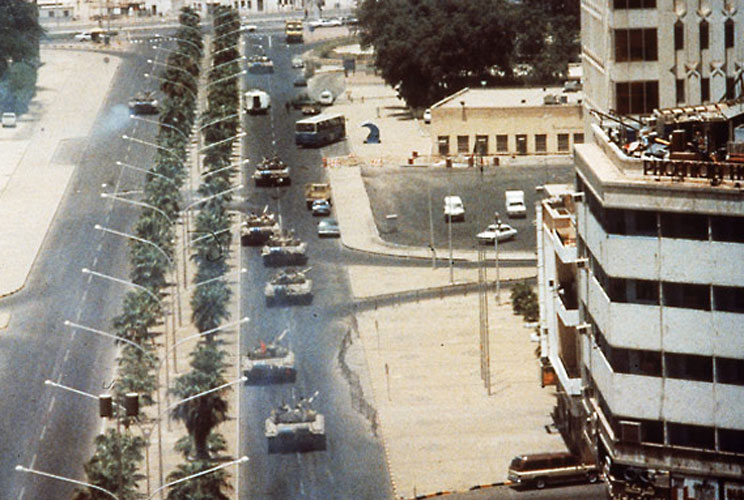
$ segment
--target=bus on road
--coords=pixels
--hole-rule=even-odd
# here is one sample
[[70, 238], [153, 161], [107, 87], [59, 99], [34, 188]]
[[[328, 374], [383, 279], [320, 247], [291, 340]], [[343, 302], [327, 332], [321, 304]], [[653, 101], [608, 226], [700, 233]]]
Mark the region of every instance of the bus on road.
[[343, 114], [321, 114], [313, 117], [300, 120], [296, 122], [295, 139], [295, 143], [299, 146], [304, 146], [315, 147], [333, 143], [342, 140], [346, 137], [345, 118]]

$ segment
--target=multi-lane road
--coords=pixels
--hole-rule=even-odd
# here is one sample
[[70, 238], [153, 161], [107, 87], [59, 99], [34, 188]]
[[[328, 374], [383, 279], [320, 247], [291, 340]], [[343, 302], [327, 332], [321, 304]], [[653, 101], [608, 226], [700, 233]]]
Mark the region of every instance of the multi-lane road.
[[[295, 383], [243, 386], [241, 397], [241, 453], [250, 457], [246, 474], [241, 476], [240, 497], [255, 499], [321, 498], [326, 499], [383, 499], [392, 497], [391, 485], [380, 440], [373, 435], [370, 422], [352, 408], [347, 381], [341, 375], [337, 358], [343, 336], [350, 327], [350, 318], [337, 314], [350, 299], [343, 262], [357, 258], [340, 248], [338, 240], [317, 238], [316, 220], [306, 208], [302, 188], [306, 182], [322, 180], [321, 150], [295, 148], [294, 142], [294, 122], [302, 116], [296, 111], [287, 112], [284, 103], [293, 98], [298, 90], [292, 87], [301, 70], [291, 69], [291, 57], [308, 48], [301, 45], [285, 45], [281, 33], [248, 36], [247, 55], [265, 51], [274, 62], [275, 73], [266, 75], [247, 74], [245, 85], [249, 88], [259, 88], [270, 93], [273, 105], [267, 116], [247, 116], [245, 123], [244, 149], [250, 162], [244, 172], [244, 182], [247, 187], [247, 209], [261, 210], [268, 205], [269, 209], [280, 214], [283, 225], [309, 244], [308, 276], [313, 280], [313, 302], [308, 306], [267, 307], [263, 295], [263, 286], [276, 270], [263, 267], [257, 248], [244, 248], [242, 265], [249, 270], [242, 284], [242, 314], [252, 319], [242, 332], [242, 351], [254, 347], [261, 340], [270, 341], [286, 328], [290, 331], [285, 339], [295, 354], [298, 371]], [[263, 422], [272, 409], [284, 402], [290, 403], [300, 397], [312, 395], [316, 391], [320, 392], [313, 403], [313, 408], [325, 415], [327, 442], [325, 450], [268, 454]], [[277, 188], [254, 187], [249, 177], [258, 161], [277, 152], [290, 165], [292, 182], [289, 187]], [[331, 146], [336, 149], [345, 147], [344, 143]]]

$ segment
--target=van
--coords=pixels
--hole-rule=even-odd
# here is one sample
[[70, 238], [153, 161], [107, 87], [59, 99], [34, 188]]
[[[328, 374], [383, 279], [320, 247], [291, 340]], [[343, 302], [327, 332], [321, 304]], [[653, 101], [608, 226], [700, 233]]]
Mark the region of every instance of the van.
[[266, 114], [271, 105], [269, 93], [256, 89], [252, 89], [245, 92], [244, 97], [244, 103], [245, 111], [249, 114]]
[[1, 119], [2, 127], [5, 128], [11, 128], [16, 127], [17, 122], [17, 118], [15, 112], [4, 112]]
[[509, 217], [526, 217], [526, 206], [524, 200], [524, 191], [520, 190], [507, 190], [505, 193], [506, 212]]
[[445, 196], [444, 201], [444, 215], [445, 221], [453, 221], [457, 220], [464, 221], [465, 217], [465, 209], [462, 200], [459, 196]]
[[513, 458], [508, 469], [508, 480], [512, 486], [518, 487], [523, 486], [531, 486], [541, 490], [548, 484], [572, 481], [585, 481], [594, 484], [599, 478], [599, 471], [596, 464], [583, 463], [575, 456], [567, 452], [547, 453], [524, 455], [519, 455]]

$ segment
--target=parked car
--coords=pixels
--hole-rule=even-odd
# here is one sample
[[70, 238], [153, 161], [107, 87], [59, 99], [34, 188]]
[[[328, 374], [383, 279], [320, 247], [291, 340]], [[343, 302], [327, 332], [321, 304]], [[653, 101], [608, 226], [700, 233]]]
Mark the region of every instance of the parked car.
[[92, 41], [93, 39], [92, 33], [88, 32], [81, 32], [74, 35], [74, 40], [82, 42], [85, 41]]
[[291, 63], [291, 67], [294, 68], [300, 69], [304, 68], [305, 65], [303, 60], [300, 56], [296, 56], [292, 58]]
[[311, 206], [311, 211], [313, 216], [325, 216], [330, 215], [331, 211], [331, 206], [328, 200], [323, 199], [321, 200], [314, 200]]
[[423, 114], [423, 120], [425, 124], [430, 124], [431, 122], [431, 111], [430, 109], [426, 109]]
[[307, 87], [307, 82], [304, 77], [300, 77], [295, 80], [293, 84], [296, 87]]
[[332, 105], [335, 99], [334, 95], [333, 94], [330, 90], [326, 89], [320, 93], [319, 98], [319, 103], [322, 105]]
[[459, 196], [445, 196], [444, 201], [444, 215], [445, 221], [452, 221], [459, 220], [464, 221], [465, 217], [465, 209], [462, 200]]
[[304, 106], [314, 104], [318, 104], [314, 100], [310, 98], [306, 92], [301, 92], [294, 98], [290, 101], [293, 108], [299, 110], [303, 109]]
[[315, 28], [330, 27], [338, 27], [343, 25], [342, 19], [334, 18], [322, 18], [320, 19], [313, 20], [308, 23], [308, 27], [315, 29]]
[[505, 193], [506, 212], [509, 217], [526, 217], [526, 206], [524, 200], [524, 191], [518, 190], [507, 190]]
[[510, 225], [503, 223], [489, 225], [485, 230], [477, 234], [476, 237], [479, 243], [485, 244], [494, 243], [494, 241], [499, 241], [497, 242], [505, 241], [514, 237], [518, 231]]
[[356, 17], [350, 16], [340, 17], [341, 22], [345, 25], [350, 26], [355, 26], [358, 24], [358, 20]]
[[310, 104], [303, 105], [301, 109], [302, 114], [309, 116], [316, 115], [321, 113], [322, 109], [319, 103], [308, 103]]
[[331, 218], [327, 218], [322, 220], [318, 223], [318, 237], [340, 237], [340, 231], [338, 223], [335, 219]]
[[17, 122], [17, 118], [15, 112], [3, 112], [1, 118], [2, 128], [11, 128], [16, 127]]
[[246, 24], [243, 28], [244, 31], [249, 32], [256, 32], [258, 28], [257, 25], [251, 24], [247, 25]]
[[508, 471], [508, 480], [512, 486], [533, 486], [540, 489], [551, 483], [585, 480], [590, 483], [595, 483], [599, 478], [599, 470], [595, 464], [583, 463], [575, 456], [566, 452], [560, 453], [547, 453], [517, 456], [511, 461]]

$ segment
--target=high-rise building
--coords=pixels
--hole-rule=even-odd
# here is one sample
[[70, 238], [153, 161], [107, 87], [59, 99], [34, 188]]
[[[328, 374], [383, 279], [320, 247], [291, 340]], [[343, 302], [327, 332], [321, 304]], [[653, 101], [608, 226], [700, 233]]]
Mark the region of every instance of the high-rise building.
[[574, 452], [601, 463], [614, 499], [730, 500], [744, 498], [744, 124], [741, 74], [744, 68], [744, 0], [582, 0], [582, 45], [587, 143], [575, 146], [576, 183], [573, 189], [546, 187], [547, 195], [538, 212], [538, 236], [541, 343], [545, 380], [555, 380], [559, 396], [554, 417]]

